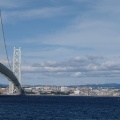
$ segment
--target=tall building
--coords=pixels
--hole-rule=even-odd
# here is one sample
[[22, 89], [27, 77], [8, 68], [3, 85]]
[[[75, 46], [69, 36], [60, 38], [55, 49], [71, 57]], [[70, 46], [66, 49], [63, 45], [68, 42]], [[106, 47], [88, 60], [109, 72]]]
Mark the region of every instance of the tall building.
[[[20, 84], [21, 84], [21, 48], [16, 49], [14, 46], [13, 57], [13, 72], [17, 78]], [[16, 90], [15, 87], [11, 81], [9, 84], [9, 94], [13, 94]]]

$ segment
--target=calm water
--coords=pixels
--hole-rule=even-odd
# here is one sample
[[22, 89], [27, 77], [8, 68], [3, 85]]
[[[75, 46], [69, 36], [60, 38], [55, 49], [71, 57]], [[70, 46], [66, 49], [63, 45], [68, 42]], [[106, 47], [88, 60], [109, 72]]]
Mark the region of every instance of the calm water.
[[120, 120], [120, 98], [118, 97], [81, 97], [63, 96], [27, 96], [23, 97], [17, 96], [0, 96], [0, 120]]

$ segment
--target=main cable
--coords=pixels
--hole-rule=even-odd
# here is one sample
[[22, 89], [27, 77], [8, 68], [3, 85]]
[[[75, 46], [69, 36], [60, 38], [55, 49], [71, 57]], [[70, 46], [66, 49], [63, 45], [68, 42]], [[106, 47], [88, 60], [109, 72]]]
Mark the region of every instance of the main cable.
[[5, 50], [7, 57], [9, 67], [12, 71], [10, 64], [8, 54], [7, 50], [6, 41], [5, 39], [3, 26], [2, 20], [1, 9], [0, 12], [0, 20], [1, 18], [0, 22], [1, 20], [1, 25], [3, 36], [4, 43], [5, 47]]

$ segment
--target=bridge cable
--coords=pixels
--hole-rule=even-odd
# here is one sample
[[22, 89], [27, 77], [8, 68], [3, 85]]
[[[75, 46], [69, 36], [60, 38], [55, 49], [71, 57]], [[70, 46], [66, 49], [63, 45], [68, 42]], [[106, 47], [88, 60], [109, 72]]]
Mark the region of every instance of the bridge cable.
[[12, 71], [9, 60], [8, 55], [7, 49], [6, 42], [4, 34], [3, 24], [2, 20], [1, 9], [0, 11], [0, 20], [1, 18], [0, 22], [1, 20], [1, 25], [2, 29], [3, 37], [5, 48], [5, 50], [7, 57], [9, 67]]

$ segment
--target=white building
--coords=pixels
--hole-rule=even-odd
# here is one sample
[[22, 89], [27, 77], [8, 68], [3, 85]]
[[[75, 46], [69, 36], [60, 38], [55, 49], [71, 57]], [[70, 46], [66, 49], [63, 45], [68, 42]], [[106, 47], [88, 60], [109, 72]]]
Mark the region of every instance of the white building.
[[67, 87], [61, 87], [61, 92], [68, 92], [69, 90], [69, 88]]

